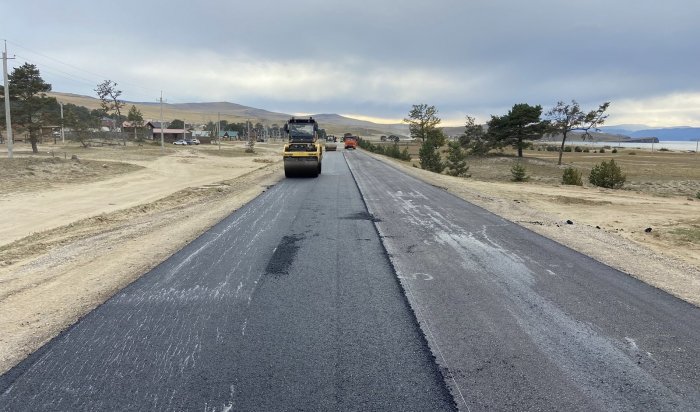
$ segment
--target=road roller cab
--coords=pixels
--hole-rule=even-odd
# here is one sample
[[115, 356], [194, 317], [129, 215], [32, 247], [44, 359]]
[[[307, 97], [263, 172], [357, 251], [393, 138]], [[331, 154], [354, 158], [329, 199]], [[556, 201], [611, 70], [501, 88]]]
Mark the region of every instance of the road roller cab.
[[283, 155], [285, 174], [286, 177], [308, 176], [316, 177], [321, 173], [322, 163], [322, 146], [318, 141], [318, 124], [312, 117], [299, 119], [293, 117], [284, 125], [284, 130], [288, 137], [288, 142], [284, 147], [284, 151]]

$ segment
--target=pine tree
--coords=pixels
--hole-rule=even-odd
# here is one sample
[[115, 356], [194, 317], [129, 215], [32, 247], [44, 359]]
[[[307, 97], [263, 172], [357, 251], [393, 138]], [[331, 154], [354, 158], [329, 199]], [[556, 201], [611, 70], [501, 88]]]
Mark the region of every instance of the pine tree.
[[467, 172], [469, 168], [466, 163], [466, 153], [462, 148], [459, 142], [453, 141], [448, 144], [448, 153], [446, 161], [447, 174], [454, 176], [466, 176]]
[[517, 182], [523, 182], [529, 179], [529, 176], [527, 176], [526, 170], [524, 166], [522, 165], [520, 161], [517, 162], [512, 165], [511, 169], [512, 181]]
[[419, 157], [421, 168], [437, 173], [440, 173], [444, 170], [445, 166], [441, 159], [440, 155], [434, 143], [430, 140], [426, 140], [421, 146], [419, 153]]

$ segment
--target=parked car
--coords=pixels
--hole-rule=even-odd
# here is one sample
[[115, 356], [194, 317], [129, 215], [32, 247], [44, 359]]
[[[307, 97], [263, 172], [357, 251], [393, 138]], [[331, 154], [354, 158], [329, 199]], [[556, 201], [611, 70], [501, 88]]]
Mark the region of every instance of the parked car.
[[186, 145], [188, 144], [187, 141], [186, 141], [182, 139], [178, 140], [173, 142], [174, 145]]
[[199, 145], [200, 143], [200, 141], [196, 138], [191, 138], [186, 140], [186, 144], [191, 145]]

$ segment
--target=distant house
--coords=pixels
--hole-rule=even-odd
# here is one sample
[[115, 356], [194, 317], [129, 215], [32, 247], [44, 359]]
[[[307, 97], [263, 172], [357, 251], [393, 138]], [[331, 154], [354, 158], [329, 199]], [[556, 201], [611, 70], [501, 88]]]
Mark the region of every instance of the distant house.
[[106, 117], [102, 117], [100, 120], [100, 126], [103, 131], [118, 131], [117, 123], [115, 119], [113, 119]]
[[[153, 121], [149, 121], [146, 123], [146, 127], [152, 128], [156, 128], [160, 129], [161, 127], [161, 122]], [[168, 122], [163, 122], [165, 128], [168, 128], [169, 124]]]
[[[172, 142], [181, 139], [187, 138], [187, 131], [184, 129], [173, 129], [166, 128], [162, 129], [163, 139], [168, 142]], [[161, 136], [161, 122], [148, 122], [145, 126], [149, 128], [149, 137], [154, 140], [159, 140]]]
[[236, 131], [219, 131], [218, 135], [220, 139], [237, 140], [238, 140], [238, 132]]
[[206, 130], [193, 130], [191, 131], [192, 137], [203, 138], [208, 138], [211, 136], [211, 132]]

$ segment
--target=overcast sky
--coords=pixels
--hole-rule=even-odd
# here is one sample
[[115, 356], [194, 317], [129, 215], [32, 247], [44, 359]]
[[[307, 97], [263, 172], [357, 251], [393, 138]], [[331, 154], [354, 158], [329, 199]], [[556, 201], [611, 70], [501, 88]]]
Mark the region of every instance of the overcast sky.
[[117, 82], [126, 101], [155, 101], [162, 90], [169, 103], [227, 101], [284, 113], [339, 113], [356, 117], [400, 121], [415, 103], [435, 104], [446, 125], [460, 125], [468, 113], [483, 122], [492, 114], [503, 114], [515, 103], [541, 104], [546, 111], [559, 100], [577, 99], [586, 110], [611, 100], [609, 124], [638, 123], [654, 126], [700, 125], [700, 1], [694, 0], [527, 0], [371, 0], [336, 1], [328, 0], [171, 1], [167, 2], [76, 0], [0, 0], [0, 38], [6, 39], [12, 67], [26, 62], [35, 63], [54, 90], [95, 96], [94, 87], [106, 78]]

